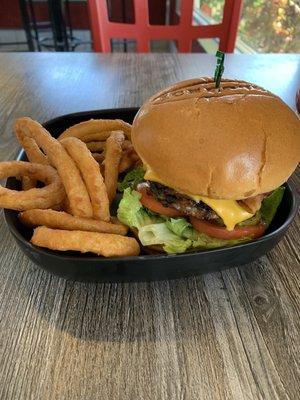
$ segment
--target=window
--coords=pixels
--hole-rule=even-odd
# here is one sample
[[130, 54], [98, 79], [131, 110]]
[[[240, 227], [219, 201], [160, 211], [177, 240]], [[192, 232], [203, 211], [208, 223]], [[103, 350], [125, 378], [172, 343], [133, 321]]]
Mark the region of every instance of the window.
[[[236, 46], [236, 50], [242, 52], [261, 52], [266, 53], [270, 52], [279, 53], [289, 52], [300, 53], [300, 0], [244, 0], [243, 3], [242, 17], [240, 22]], [[211, 23], [218, 23], [222, 19], [224, 0], [209, 0], [205, 1], [199, 0], [194, 0], [195, 19], [202, 20], [207, 20]]]

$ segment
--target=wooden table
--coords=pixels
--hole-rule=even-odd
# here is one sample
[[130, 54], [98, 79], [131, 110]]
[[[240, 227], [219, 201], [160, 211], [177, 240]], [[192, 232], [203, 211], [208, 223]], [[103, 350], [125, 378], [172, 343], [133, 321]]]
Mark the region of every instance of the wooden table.
[[[298, 399], [300, 390], [299, 370], [300, 366], [299, 267], [300, 222], [299, 217], [281, 243], [265, 257], [247, 266], [189, 279], [148, 283], [114, 284], [93, 284], [69, 282], [50, 275], [33, 265], [18, 249], [8, 231], [1, 215], [0, 272], [0, 399], [6, 399], [136, 400], [141, 399], [158, 400]], [[12, 133], [12, 124], [15, 118], [26, 115], [41, 121], [66, 113], [100, 108], [138, 106], [157, 90], [180, 79], [213, 74], [215, 57], [207, 55], [139, 55], [49, 54], [0, 54], [0, 92], [1, 160], [16, 156], [18, 145]], [[262, 85], [278, 94], [293, 108], [296, 89], [300, 87], [300, 57], [295, 55], [244, 56], [232, 55], [227, 57], [225, 76], [246, 79]], [[299, 175], [293, 179], [299, 184]]]

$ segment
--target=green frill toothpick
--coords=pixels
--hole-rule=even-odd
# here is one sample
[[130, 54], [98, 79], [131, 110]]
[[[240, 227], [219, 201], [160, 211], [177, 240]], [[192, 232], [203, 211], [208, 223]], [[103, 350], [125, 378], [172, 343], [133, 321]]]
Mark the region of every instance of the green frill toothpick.
[[214, 75], [215, 87], [218, 88], [220, 87], [220, 84], [223, 72], [224, 72], [224, 66], [225, 54], [222, 52], [218, 50], [215, 55], [217, 58], [217, 63]]

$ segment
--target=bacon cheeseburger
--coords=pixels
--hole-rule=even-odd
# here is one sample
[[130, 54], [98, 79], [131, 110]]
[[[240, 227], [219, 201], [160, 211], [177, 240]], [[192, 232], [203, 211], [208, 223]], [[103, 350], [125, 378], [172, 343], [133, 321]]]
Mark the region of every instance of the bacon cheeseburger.
[[284, 192], [282, 185], [294, 171], [300, 158], [300, 119], [279, 97], [249, 82], [225, 79], [221, 81], [220, 90], [216, 89], [212, 78], [202, 78], [181, 82], [160, 92], [148, 100], [141, 108], [135, 118], [132, 131], [132, 142], [144, 166], [129, 172], [118, 188], [124, 192], [118, 210], [118, 216], [121, 221], [133, 229], [143, 245], [170, 253], [180, 253], [196, 249], [208, 249], [245, 242], [262, 236], [273, 219]]

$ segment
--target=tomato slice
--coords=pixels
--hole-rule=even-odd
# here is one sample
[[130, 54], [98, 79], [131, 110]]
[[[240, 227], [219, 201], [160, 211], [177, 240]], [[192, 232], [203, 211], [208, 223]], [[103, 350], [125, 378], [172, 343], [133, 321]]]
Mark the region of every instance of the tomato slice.
[[220, 239], [228, 239], [226, 240], [235, 239], [239, 239], [245, 237], [257, 238], [263, 235], [266, 227], [262, 224], [251, 226], [237, 226], [234, 230], [230, 231], [225, 228], [226, 227], [218, 226], [217, 224], [195, 218], [196, 217], [190, 217], [190, 221], [194, 228], [200, 232], [212, 237]]
[[156, 213], [167, 216], [171, 217], [175, 217], [183, 215], [182, 213], [174, 208], [170, 207], [166, 207], [164, 206], [157, 200], [151, 195], [147, 193], [147, 189], [141, 185], [138, 185], [137, 189], [142, 196], [140, 200], [141, 204], [150, 210]]

